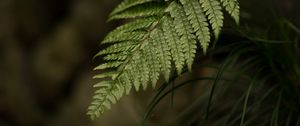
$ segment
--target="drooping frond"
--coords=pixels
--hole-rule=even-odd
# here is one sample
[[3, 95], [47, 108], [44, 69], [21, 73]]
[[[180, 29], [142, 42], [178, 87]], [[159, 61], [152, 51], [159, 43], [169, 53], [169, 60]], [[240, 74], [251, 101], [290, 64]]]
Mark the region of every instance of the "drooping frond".
[[200, 0], [200, 4], [201, 3], [206, 15], [207, 16], [213, 30], [216, 38], [218, 38], [218, 37], [223, 26], [223, 14], [221, 9], [222, 9], [220, 5], [220, 2], [217, 0]]
[[237, 0], [221, 0], [222, 3], [226, 10], [234, 19], [237, 24], [239, 24], [239, 20], [240, 10], [239, 4]]
[[[102, 56], [105, 62], [93, 69], [101, 71], [101, 73], [95, 76], [96, 79], [106, 79], [93, 86], [97, 88], [92, 102], [88, 110], [88, 114], [93, 118], [100, 116], [105, 110], [110, 109], [111, 105], [117, 102], [124, 93], [128, 94], [133, 86], [138, 91], [141, 87], [144, 89], [148, 88], [149, 84], [154, 88], [161, 75], [168, 81], [174, 68], [177, 72], [180, 75], [186, 65], [190, 71], [194, 61], [198, 40], [202, 48], [204, 53], [206, 53], [210, 40], [210, 36], [209, 23], [217, 38], [223, 25], [223, 16], [220, 4], [217, 0], [182, 0], [178, 1], [172, 0], [165, 1], [151, 0], [124, 0], [111, 14], [109, 20], [120, 19], [131, 19], [130, 22], [118, 27], [107, 35], [101, 43], [108, 47], [97, 53], [95, 57]], [[230, 3], [235, 0], [222, 0], [223, 6], [229, 10], [235, 10]], [[235, 19], [236, 11], [229, 11]]]

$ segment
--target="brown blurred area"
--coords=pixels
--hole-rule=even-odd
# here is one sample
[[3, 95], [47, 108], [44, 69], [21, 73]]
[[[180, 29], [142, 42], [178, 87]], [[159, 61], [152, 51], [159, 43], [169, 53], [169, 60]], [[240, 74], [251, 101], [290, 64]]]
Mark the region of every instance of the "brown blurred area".
[[93, 124], [85, 113], [93, 92], [92, 85], [94, 83], [92, 79], [92, 67], [96, 65], [92, 60], [93, 55], [99, 50], [99, 43], [103, 36], [115, 25], [106, 23], [106, 19], [108, 14], [118, 1], [102, 0], [4, 0], [0, 0], [0, 93], [0, 126], [40, 126], [44, 125], [51, 126], [57, 126], [70, 125], [74, 126], [89, 125]]
[[[126, 96], [104, 115], [104, 117], [93, 122], [86, 114], [87, 107], [91, 100], [94, 90], [91, 85], [96, 82], [91, 78], [95, 73], [91, 70], [100, 61], [93, 61], [93, 56], [100, 48], [99, 43], [107, 32], [119, 24], [118, 22], [107, 23], [106, 20], [109, 13], [112, 9], [121, 0], [0, 0], [0, 126], [91, 126], [95, 125], [102, 126], [133, 126], [137, 125], [141, 118], [143, 111], [136, 105], [138, 100], [131, 96]], [[274, 3], [280, 8], [280, 12], [299, 26], [300, 26], [300, 0], [278, 0]], [[245, 4], [240, 4], [243, 11], [243, 5], [250, 9], [257, 5], [261, 0], [239, 0]], [[255, 8], [255, 12], [259, 13], [259, 9]], [[266, 3], [261, 3], [262, 8]]]

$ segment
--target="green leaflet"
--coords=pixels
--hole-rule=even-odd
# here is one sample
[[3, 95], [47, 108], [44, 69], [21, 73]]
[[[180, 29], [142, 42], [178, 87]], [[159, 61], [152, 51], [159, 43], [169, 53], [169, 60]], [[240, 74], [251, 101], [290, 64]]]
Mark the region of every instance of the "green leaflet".
[[183, 4], [183, 6], [190, 22], [191, 23], [195, 33], [198, 38], [198, 42], [199, 40], [202, 48], [203, 48], [203, 52], [206, 54], [208, 46], [209, 46], [210, 38], [210, 32], [208, 26], [207, 20], [204, 14], [200, 4], [198, 1], [199, 0], [181, 0], [181, 1]]
[[132, 81], [128, 73], [128, 71], [123, 72], [126, 74], [122, 74], [117, 81], [120, 83], [122, 83], [125, 88], [125, 93], [128, 95], [130, 93], [132, 86]]
[[142, 85], [144, 90], [146, 90], [148, 86], [150, 78], [150, 69], [147, 63], [147, 62], [151, 62], [152, 61], [148, 61], [146, 57], [147, 56], [144, 50], [146, 49], [144, 47], [143, 51], [142, 49], [140, 54], [144, 57], [142, 58], [141, 58], [139, 63], [137, 67], [143, 68], [140, 70], [142, 70], [141, 79]]
[[105, 38], [102, 42], [102, 44], [108, 43], [112, 43], [126, 41], [138, 41], [142, 40], [145, 35], [148, 32], [144, 31], [139, 30], [139, 31], [126, 32], [118, 34], [114, 36], [109, 36]]
[[152, 83], [152, 87], [155, 88], [157, 81], [159, 78], [159, 74], [161, 66], [161, 65], [157, 59], [159, 57], [156, 54], [157, 48], [152, 48], [155, 47], [154, 39], [153, 41], [150, 37], [148, 44], [148, 46], [145, 46], [144, 50], [143, 51], [143, 52], [145, 56], [147, 66], [149, 69], [149, 77]]
[[211, 25], [214, 32], [216, 38], [218, 38], [219, 35], [222, 27], [223, 27], [223, 14], [221, 9], [222, 9], [220, 5], [220, 2], [217, 0], [200, 0], [200, 2]]
[[113, 72], [108, 72], [100, 74], [95, 75], [93, 78], [96, 79], [103, 79], [104, 78], [116, 76], [118, 73], [115, 71], [111, 71]]
[[158, 59], [157, 59], [161, 65], [161, 71], [163, 74], [167, 82], [169, 80], [170, 74], [171, 62], [171, 58], [170, 47], [169, 47], [167, 42], [163, 36], [164, 33], [163, 32], [161, 28], [157, 28], [152, 32], [151, 37], [154, 41], [153, 44], [156, 49], [157, 47], [156, 54]]
[[[219, 0], [171, 0], [165, 1], [143, 0], [125, 0], [118, 5], [110, 15], [109, 20], [120, 19], [131, 19], [130, 22], [124, 24], [118, 27], [107, 35], [101, 43], [108, 47], [97, 53], [95, 57], [102, 56], [105, 62], [93, 69], [102, 72], [93, 78], [101, 79], [106, 78], [93, 86], [98, 89], [96, 89], [94, 96], [87, 113], [93, 119], [102, 115], [105, 110], [110, 109], [111, 105], [116, 103], [122, 97], [124, 93], [128, 94], [133, 86], [137, 92], [141, 88], [146, 89], [150, 83], [154, 89], [161, 75], [169, 82], [171, 72], [175, 68], [178, 74], [181, 74], [184, 67], [187, 67], [191, 72], [196, 52], [197, 45], [197, 41], [199, 41], [204, 53], [206, 53], [211, 39], [210, 34], [209, 23], [217, 39], [223, 26], [223, 16]], [[238, 22], [239, 11], [239, 7], [236, 0], [221, 0], [222, 5], [231, 16]]]
[[133, 72], [135, 72], [133, 76], [137, 78], [135, 79], [139, 79], [139, 81], [137, 80], [135, 81], [140, 82], [136, 84], [136, 89], [139, 90], [140, 86], [143, 86], [143, 89], [146, 89], [147, 87], [147, 86], [149, 79], [149, 68], [147, 67], [145, 62], [144, 61], [145, 59], [143, 54], [142, 52], [140, 53], [136, 53], [136, 54], [133, 58], [133, 65], [134, 69], [137, 69]]
[[162, 26], [163, 31], [168, 47], [170, 47], [170, 51], [172, 58], [175, 63], [176, 69], [177, 69], [177, 73], [180, 74], [182, 73], [182, 70], [184, 66], [185, 59], [184, 54], [184, 50], [183, 41], [180, 41], [179, 37], [176, 32], [174, 28], [175, 26], [172, 19], [168, 16], [164, 16], [162, 20], [163, 21]]
[[104, 60], [113, 61], [118, 60], [122, 61], [126, 60], [127, 56], [128, 58], [128, 53], [126, 52], [122, 52], [120, 53], [116, 53], [107, 55], [103, 58]]
[[115, 53], [127, 51], [130, 51], [137, 46], [138, 43], [137, 42], [129, 41], [124, 41], [126, 42], [117, 43], [110, 46], [96, 54], [96, 56], [98, 56], [106, 54]]
[[239, 4], [237, 0], [222, 0], [220, 1], [224, 4], [223, 5], [228, 13], [232, 16], [237, 24], [239, 24], [239, 20], [240, 10]]
[[161, 3], [153, 2], [149, 3], [139, 5], [141, 6], [136, 6], [128, 9], [124, 11], [117, 14], [113, 15], [109, 18], [109, 22], [110, 20], [121, 19], [135, 18], [140, 17], [147, 17], [157, 15], [162, 15], [164, 11], [165, 4]]
[[94, 70], [101, 70], [109, 68], [115, 68], [121, 65], [123, 62], [117, 61], [113, 61], [115, 62], [108, 62], [100, 65], [94, 68]]
[[174, 19], [174, 24], [176, 24], [174, 28], [180, 37], [180, 42], [181, 40], [183, 44], [183, 48], [185, 55], [185, 59], [187, 63], [188, 69], [191, 71], [196, 51], [196, 45], [195, 36], [191, 33], [193, 33], [192, 27], [188, 20], [186, 15], [185, 14], [183, 7], [175, 2], [172, 2], [167, 10], [171, 15]]
[[130, 63], [128, 66], [129, 70], [128, 68], [128, 73], [127, 73], [128, 75], [131, 79], [134, 87], [136, 91], [139, 91], [141, 84], [140, 74], [140, 70], [136, 67], [136, 62], [133, 61], [131, 65]]
[[125, 0], [117, 6], [111, 13], [110, 16], [114, 15], [127, 9], [134, 6], [145, 3], [152, 1], [153, 0]]
[[[114, 81], [103, 81], [98, 84], [95, 85], [95, 87], [101, 86], [101, 88], [96, 91], [95, 90], [95, 95], [93, 96], [93, 100], [88, 108], [88, 110], [89, 110], [87, 114], [91, 116], [92, 119], [96, 119], [95, 118], [100, 116], [106, 109], [110, 109], [111, 105], [112, 104], [117, 103], [115, 102], [121, 98], [124, 91], [124, 87], [119, 83], [115, 83]], [[98, 110], [96, 111], [93, 110]]]
[[157, 17], [147, 17], [145, 18], [137, 19], [128, 23], [125, 24], [118, 27], [114, 30], [109, 33], [104, 40], [108, 39], [109, 38], [113, 38], [118, 35], [123, 33], [130, 32], [138, 30], [146, 29], [148, 28], [158, 20]]

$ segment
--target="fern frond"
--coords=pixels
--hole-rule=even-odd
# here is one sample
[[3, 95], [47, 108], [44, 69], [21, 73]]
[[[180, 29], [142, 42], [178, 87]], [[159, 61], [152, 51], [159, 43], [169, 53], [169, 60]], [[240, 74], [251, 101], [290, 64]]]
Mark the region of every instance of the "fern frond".
[[117, 6], [111, 13], [110, 16], [114, 15], [127, 9], [134, 6], [145, 3], [152, 1], [153, 0], [125, 0]]
[[198, 0], [180, 0], [182, 3], [189, 20], [192, 25], [192, 26], [197, 37], [200, 42], [201, 46], [203, 49], [204, 54], [206, 54], [208, 46], [209, 46], [210, 38], [210, 33], [206, 17], [205, 16], [201, 6]]
[[217, 0], [200, 0], [200, 2], [211, 25], [214, 32], [216, 38], [218, 38], [218, 37], [223, 26], [223, 19], [224, 19], [220, 4], [221, 3]]
[[223, 5], [224, 8], [225, 6], [225, 9], [234, 19], [237, 24], [239, 24], [240, 6], [239, 8], [239, 5], [238, 0], [221, 0], [221, 1]]
[[195, 36], [191, 33], [193, 33], [193, 30], [191, 25], [189, 22], [182, 6], [175, 2], [172, 2], [169, 6], [167, 10], [171, 15], [174, 19], [174, 24], [176, 24], [176, 26], [174, 27], [176, 31], [180, 37], [180, 41], [182, 41], [183, 45], [184, 55], [185, 53], [185, 59], [189, 70], [191, 70], [195, 55], [196, 51], [196, 45]]
[[[101, 74], [94, 76], [94, 78], [101, 79], [110, 79], [94, 85], [97, 89], [87, 113], [93, 119], [99, 116], [106, 110], [110, 108], [112, 104], [116, 103], [124, 93], [128, 94], [133, 86], [137, 92], [141, 88], [146, 89], [151, 82], [153, 89], [162, 74], [166, 81], [169, 81], [170, 75], [173, 67], [180, 75], [186, 65], [191, 72], [196, 52], [197, 45], [197, 41], [199, 41], [204, 53], [206, 53], [210, 40], [210, 34], [209, 25], [210, 23], [216, 38], [219, 36], [223, 23], [223, 15], [219, 0], [181, 0], [177, 1], [173, 0], [160, 1], [154, 0], [124, 0], [111, 14], [109, 20], [120, 19], [132, 19], [130, 22], [120, 26], [108, 34], [104, 39], [101, 44], [109, 44], [108, 47], [96, 54], [96, 56], [102, 55], [105, 62], [93, 69], [96, 70], [103, 70]], [[237, 20], [239, 15], [237, 9], [239, 9], [238, 4], [234, 3], [237, 0], [221, 0], [222, 4], [231, 15]], [[173, 63], [175, 67], [172, 66]]]
[[135, 18], [140, 17], [147, 17], [157, 15], [162, 15], [164, 12], [165, 5], [164, 3], [156, 2], [152, 2], [148, 3], [142, 4], [141, 5], [130, 8], [124, 11], [117, 14], [113, 15], [109, 18], [109, 22], [110, 20], [121, 19]]

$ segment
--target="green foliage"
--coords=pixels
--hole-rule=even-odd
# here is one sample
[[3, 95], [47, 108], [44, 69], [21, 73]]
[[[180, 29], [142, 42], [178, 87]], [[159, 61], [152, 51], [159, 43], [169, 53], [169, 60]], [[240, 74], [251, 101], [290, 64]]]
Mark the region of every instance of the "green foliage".
[[181, 0], [181, 1], [183, 4], [185, 11], [188, 16], [188, 18], [190, 22], [190, 24], [192, 24], [193, 29], [195, 33], [198, 38], [199, 41], [200, 39], [201, 46], [203, 49], [204, 53], [206, 53], [209, 45], [210, 39], [210, 32], [208, 26], [207, 20], [201, 7], [200, 3], [196, 0]]
[[239, 22], [239, 15], [240, 11], [239, 13], [240, 9], [239, 4], [237, 0], [221, 0], [222, 3], [226, 10], [234, 19], [238, 24]]
[[[144, 0], [123, 0], [110, 15], [109, 20], [120, 19], [133, 19], [128, 23], [117, 28], [108, 34], [102, 42], [102, 44], [110, 44], [107, 48], [99, 52], [96, 56], [104, 56], [105, 63], [96, 67], [95, 70], [104, 70], [108, 69], [108, 71], [102, 71], [102, 74], [97, 75], [93, 78], [104, 79], [106, 80], [94, 85], [97, 89], [92, 102], [88, 109], [88, 114], [93, 119], [102, 115], [105, 110], [110, 109], [111, 105], [116, 103], [122, 96], [124, 92], [129, 93], [133, 86], [137, 92], [141, 86], [146, 89], [151, 82], [153, 89], [162, 74], [168, 83], [173, 68], [175, 68], [179, 76], [182, 72], [183, 68], [187, 66], [191, 71], [195, 55], [198, 41], [202, 48], [204, 53], [206, 53], [211, 39], [210, 26], [212, 29], [217, 40], [223, 25], [223, 17], [222, 8], [219, 0], [184, 0], [176, 1], [168, 0], [164, 1]], [[221, 0], [225, 8], [238, 24], [239, 7], [236, 0]]]
[[223, 25], [223, 14], [221, 9], [222, 9], [220, 5], [220, 2], [216, 0], [200, 0], [200, 4], [201, 3], [206, 15], [208, 16], [208, 19], [211, 25], [214, 32], [216, 39], [219, 36], [221, 29]]

